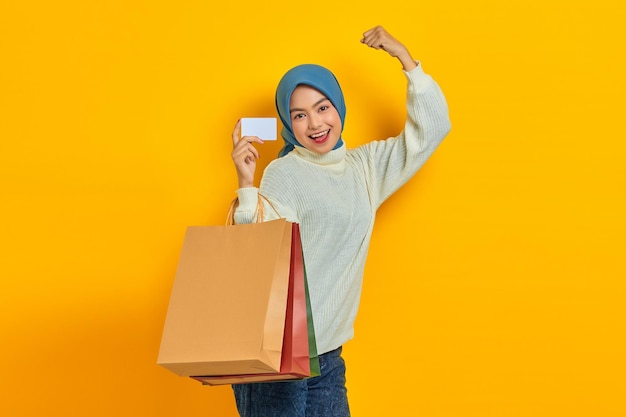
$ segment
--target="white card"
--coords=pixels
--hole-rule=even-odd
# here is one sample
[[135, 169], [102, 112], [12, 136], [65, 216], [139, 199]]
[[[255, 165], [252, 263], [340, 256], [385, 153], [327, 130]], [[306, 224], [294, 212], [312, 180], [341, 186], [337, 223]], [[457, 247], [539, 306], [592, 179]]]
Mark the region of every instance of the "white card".
[[277, 118], [241, 118], [241, 136], [256, 136], [263, 140], [277, 140]]

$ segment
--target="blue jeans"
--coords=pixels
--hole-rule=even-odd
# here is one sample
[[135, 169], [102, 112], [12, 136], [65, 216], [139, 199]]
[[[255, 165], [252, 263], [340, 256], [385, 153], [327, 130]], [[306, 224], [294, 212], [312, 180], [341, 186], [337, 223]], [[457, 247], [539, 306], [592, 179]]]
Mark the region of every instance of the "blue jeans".
[[234, 384], [233, 386], [237, 408], [241, 417], [349, 417], [350, 413], [347, 398], [347, 392], [345, 384], [345, 363], [341, 355], [342, 347], [319, 356], [321, 375], [303, 380], [279, 382], [243, 384]]

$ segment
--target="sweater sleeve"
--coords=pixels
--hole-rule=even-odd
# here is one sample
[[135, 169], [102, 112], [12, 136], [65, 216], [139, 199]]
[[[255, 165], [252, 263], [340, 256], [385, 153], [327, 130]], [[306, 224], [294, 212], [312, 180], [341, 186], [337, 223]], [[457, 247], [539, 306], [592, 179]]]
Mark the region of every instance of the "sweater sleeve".
[[[256, 186], [237, 189], [238, 204], [235, 210], [234, 219], [236, 224], [244, 224], [256, 222], [259, 214], [259, 200], [260, 190]], [[280, 218], [286, 218], [288, 221], [297, 222], [297, 218], [293, 212], [286, 206], [278, 202], [273, 195], [262, 195], [266, 198], [260, 200], [263, 205], [263, 221], [274, 220]]]
[[256, 220], [259, 191], [257, 187], [247, 187], [238, 189], [237, 192], [238, 204], [235, 210], [234, 217], [235, 224], [245, 224], [255, 222]]
[[433, 153], [448, 133], [451, 127], [448, 112], [447, 102], [439, 86], [429, 75], [425, 74], [420, 63], [415, 69], [405, 73], [408, 81], [407, 92], [407, 117], [403, 131], [397, 136], [386, 140], [370, 142], [360, 148], [361, 153], [367, 174], [373, 204], [377, 208], [412, 177]]

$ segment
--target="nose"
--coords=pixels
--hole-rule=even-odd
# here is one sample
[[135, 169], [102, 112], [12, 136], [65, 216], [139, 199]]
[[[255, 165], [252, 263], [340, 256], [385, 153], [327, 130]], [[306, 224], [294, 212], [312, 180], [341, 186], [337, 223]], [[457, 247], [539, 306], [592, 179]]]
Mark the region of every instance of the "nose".
[[322, 125], [322, 121], [320, 116], [316, 113], [312, 113], [308, 118], [308, 124], [310, 129], [314, 129], [318, 128]]

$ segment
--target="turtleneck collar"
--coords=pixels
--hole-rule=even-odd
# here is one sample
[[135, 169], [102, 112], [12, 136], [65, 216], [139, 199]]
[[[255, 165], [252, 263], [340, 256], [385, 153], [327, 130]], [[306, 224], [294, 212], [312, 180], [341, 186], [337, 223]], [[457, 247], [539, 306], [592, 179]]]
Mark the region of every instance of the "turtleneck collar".
[[324, 154], [315, 153], [303, 147], [297, 146], [290, 152], [296, 156], [314, 164], [331, 166], [329, 165], [335, 165], [344, 162], [347, 149], [345, 143], [342, 143], [341, 146]]

